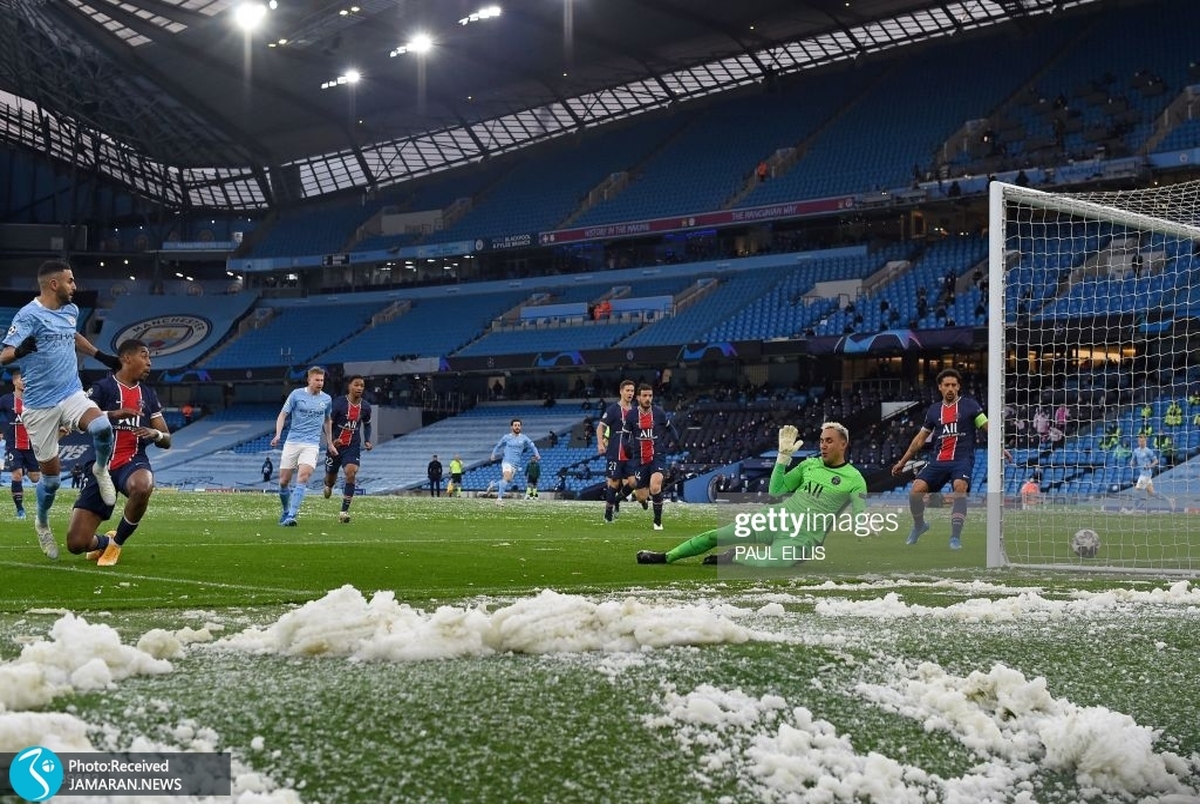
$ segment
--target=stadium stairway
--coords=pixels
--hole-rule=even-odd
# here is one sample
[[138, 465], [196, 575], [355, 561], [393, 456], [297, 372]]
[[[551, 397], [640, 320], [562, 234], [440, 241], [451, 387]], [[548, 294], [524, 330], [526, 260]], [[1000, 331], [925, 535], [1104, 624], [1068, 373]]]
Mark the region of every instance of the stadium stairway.
[[[357, 482], [363, 494], [379, 494], [419, 488], [427, 483], [427, 466], [432, 454], [437, 454], [444, 467], [444, 482], [448, 482], [448, 462], [457, 453], [462, 459], [466, 470], [489, 463], [493, 446], [509, 428], [512, 417], [522, 418], [526, 433], [536, 441], [545, 440], [552, 430], [568, 441], [567, 434], [582, 421], [584, 414], [570, 406], [545, 408], [541, 402], [519, 403], [486, 403], [464, 414], [444, 420], [381, 444], [364, 455]], [[271, 405], [268, 416], [251, 406], [240, 419], [236, 411], [199, 421], [174, 434], [172, 449], [152, 456], [156, 482], [161, 488], [202, 489], [272, 490], [276, 488], [280, 449], [270, 449], [267, 442], [273, 433], [276, 408]], [[260, 469], [265, 456], [270, 455], [277, 470], [270, 483], [262, 483]], [[322, 486], [322, 471], [320, 466], [307, 486], [315, 490]]]
[[544, 440], [552, 430], [562, 436], [583, 420], [583, 412], [555, 407], [545, 409], [540, 401], [521, 404], [507, 403], [486, 403], [464, 414], [443, 420], [377, 446], [372, 452], [364, 456], [357, 481], [364, 494], [378, 494], [417, 489], [427, 484], [427, 467], [432, 455], [437, 454], [444, 469], [443, 489], [448, 479], [449, 460], [456, 454], [462, 459], [465, 471], [490, 462], [492, 449], [503, 435], [509, 431], [511, 418], [522, 418], [525, 433], [536, 441]]
[[[152, 450], [150, 454], [156, 480], [161, 485], [176, 485], [172, 479], [174, 470], [201, 458], [220, 452], [232, 452], [239, 444], [265, 435], [269, 437], [274, 431], [274, 422], [279, 406], [270, 406], [268, 413], [265, 406], [262, 412], [251, 406], [242, 414], [232, 413], [230, 417], [218, 416], [206, 417], [182, 429], [172, 433], [172, 447], [168, 450]], [[261, 464], [264, 455], [259, 453], [251, 455], [257, 462], [255, 469]]]

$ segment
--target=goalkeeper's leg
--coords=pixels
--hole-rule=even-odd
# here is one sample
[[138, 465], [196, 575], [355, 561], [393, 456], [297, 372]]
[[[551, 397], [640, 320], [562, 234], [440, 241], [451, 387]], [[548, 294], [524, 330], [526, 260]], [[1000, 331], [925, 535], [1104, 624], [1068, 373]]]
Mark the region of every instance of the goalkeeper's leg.
[[666, 562], [671, 563], [682, 559], [704, 554], [718, 546], [739, 543], [745, 543], [751, 540], [735, 535], [736, 523], [731, 523], [722, 527], [708, 531], [688, 539], [666, 553]]

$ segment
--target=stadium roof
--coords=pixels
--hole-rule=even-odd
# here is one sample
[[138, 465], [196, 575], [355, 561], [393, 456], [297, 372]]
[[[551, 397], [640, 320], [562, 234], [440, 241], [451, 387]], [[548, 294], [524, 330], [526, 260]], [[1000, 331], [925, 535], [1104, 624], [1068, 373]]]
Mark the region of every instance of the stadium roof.
[[[492, 0], [275, 0], [257, 32], [248, 35], [233, 24], [237, 0], [0, 0], [0, 136], [111, 176], [154, 199], [179, 207], [253, 209], [353, 188], [391, 184], [683, 100], [913, 42], [1092, 2], [1088, 0], [808, 0], [496, 0], [501, 14], [481, 13]], [[433, 47], [426, 55], [400, 51], [420, 32], [429, 35]]]

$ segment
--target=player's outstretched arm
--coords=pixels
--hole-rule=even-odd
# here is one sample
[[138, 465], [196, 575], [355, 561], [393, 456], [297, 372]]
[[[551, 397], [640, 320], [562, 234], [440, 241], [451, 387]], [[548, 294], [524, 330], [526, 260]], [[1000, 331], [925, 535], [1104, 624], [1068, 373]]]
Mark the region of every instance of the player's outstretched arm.
[[892, 475], [899, 475], [903, 473], [905, 466], [923, 447], [931, 432], [925, 428], [921, 428], [913, 439], [905, 452], [895, 464], [892, 468]]
[[114, 372], [120, 370], [121, 366], [120, 358], [115, 355], [109, 354], [100, 350], [81, 334], [77, 332], [75, 334], [75, 343], [76, 351], [94, 358], [101, 363]]

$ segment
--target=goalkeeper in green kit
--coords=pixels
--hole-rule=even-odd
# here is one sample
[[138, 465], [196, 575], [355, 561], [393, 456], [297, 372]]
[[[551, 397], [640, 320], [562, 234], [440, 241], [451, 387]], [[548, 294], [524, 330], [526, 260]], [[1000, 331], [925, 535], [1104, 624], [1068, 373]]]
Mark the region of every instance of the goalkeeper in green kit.
[[824, 539], [830, 529], [848, 530], [863, 535], [862, 530], [868, 519], [866, 511], [866, 483], [860, 472], [846, 460], [849, 437], [848, 429], [838, 422], [826, 422], [821, 426], [819, 456], [809, 457], [788, 471], [793, 455], [803, 444], [794, 425], [785, 425], [780, 429], [778, 456], [770, 478], [769, 491], [771, 495], [792, 494], [780, 503], [755, 513], [738, 513], [734, 522], [691, 538], [666, 553], [643, 550], [637, 554], [638, 564], [668, 563], [703, 554], [719, 546], [732, 547], [723, 553], [706, 556], [704, 564], [734, 563], [757, 567], [789, 567], [801, 561], [824, 558]]

